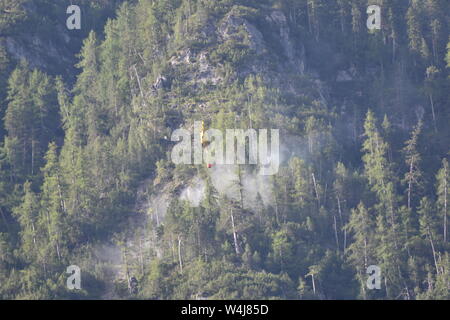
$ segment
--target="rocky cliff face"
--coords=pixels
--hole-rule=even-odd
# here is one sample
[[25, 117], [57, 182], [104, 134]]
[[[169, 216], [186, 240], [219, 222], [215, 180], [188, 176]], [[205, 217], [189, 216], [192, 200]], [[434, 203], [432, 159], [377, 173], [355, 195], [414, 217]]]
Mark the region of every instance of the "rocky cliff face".
[[[305, 46], [299, 36], [292, 31], [285, 15], [281, 10], [266, 8], [257, 21], [247, 17], [234, 8], [216, 22], [206, 21], [200, 31], [200, 38], [207, 39], [210, 44], [205, 48], [198, 49], [194, 47], [186, 46], [176, 51], [167, 61], [177, 75], [184, 79], [183, 83], [195, 92], [212, 85], [211, 89], [230, 84], [237, 80], [241, 81], [251, 75], [257, 76], [263, 79], [267, 86], [280, 91], [282, 95], [286, 94], [291, 96], [295, 99], [301, 99], [305, 98], [318, 101], [324, 106], [328, 105], [329, 91], [325, 82], [321, 81], [317, 72], [308, 66]], [[221, 55], [223, 49], [238, 44], [240, 51], [244, 57], [242, 61], [231, 69], [224, 66], [221, 59], [216, 58]], [[154, 86], [162, 87], [161, 78], [166, 79], [170, 77], [161, 73], [154, 81]], [[202, 104], [194, 107], [198, 110], [208, 108], [211, 102], [205, 100]], [[186, 105], [186, 109], [192, 109], [193, 106]], [[245, 58], [247, 54], [250, 58]]]
[[31, 68], [37, 68], [51, 75], [61, 75], [66, 82], [72, 83], [75, 79], [78, 72], [74, 65], [79, 61], [77, 55], [81, 48], [83, 40], [91, 30], [102, 33], [106, 19], [113, 16], [115, 8], [122, 0], [115, 0], [108, 3], [97, 4], [81, 1], [77, 3], [83, 7], [81, 18], [81, 30], [69, 30], [66, 25], [66, 19], [70, 16], [65, 12], [70, 3], [58, 2], [54, 4], [39, 0], [34, 1], [20, 0], [22, 13], [20, 18], [12, 27], [10, 31], [0, 36], [0, 45], [4, 47], [9, 55], [10, 60], [17, 62], [25, 59]]
[[[185, 79], [185, 84], [195, 91], [206, 85], [221, 86], [238, 79], [243, 79], [250, 75], [257, 75], [263, 78], [267, 84], [285, 92], [300, 96], [305, 94], [294, 81], [301, 75], [315, 90], [310, 94], [326, 105], [327, 88], [314, 71], [307, 69], [305, 47], [293, 38], [285, 14], [279, 10], [269, 9], [264, 18], [266, 25], [263, 32], [257, 26], [233, 11], [227, 14], [216, 24], [206, 23], [201, 31], [203, 36], [216, 41], [213, 47], [199, 50], [189, 47], [179, 48], [175, 54], [168, 58], [168, 64]], [[130, 221], [129, 228], [121, 234], [125, 241], [125, 248], [129, 259], [139, 262], [141, 255], [151, 252], [160, 258], [163, 250], [157, 232], [158, 228], [163, 225], [168, 206], [171, 200], [176, 199], [187, 201], [192, 207], [199, 207], [205, 196], [205, 179], [195, 174], [192, 178], [179, 183], [169, 182], [161, 184], [151, 179], [142, 182], [136, 204], [134, 216]], [[238, 177], [236, 166], [217, 166], [208, 170], [209, 178], [220, 196], [236, 202], [243, 201], [243, 205], [246, 210], [258, 212], [262, 207], [274, 205], [274, 197], [270, 185], [270, 178], [261, 176], [253, 172], [244, 172]], [[252, 51], [255, 57], [234, 70], [233, 76], [227, 78], [223, 64], [214, 61], [211, 56], [216, 48], [227, 43], [227, 41], [235, 41], [241, 43]], [[114, 269], [119, 271], [114, 273], [114, 281], [125, 283], [129, 275], [139, 270], [126, 269], [124, 258], [113, 262]], [[170, 84], [167, 76], [163, 73], [158, 75], [152, 85], [153, 94], [162, 89], [170, 91]], [[282, 151], [285, 155], [285, 161], [295, 153], [295, 148], [282, 147]], [[291, 137], [291, 142], [299, 146], [306, 142], [298, 137]], [[196, 110], [207, 108], [212, 101], [204, 101], [204, 104], [194, 106]], [[113, 250], [120, 255], [120, 249], [108, 243], [108, 250]], [[242, 190], [235, 184], [239, 179], [242, 183]], [[276, 39], [277, 48], [273, 49], [273, 39]], [[139, 263], [135, 263], [135, 268], [138, 268]]]
[[[251, 75], [260, 76], [269, 86], [296, 96], [306, 95], [297, 81], [300, 77], [315, 89], [309, 94], [326, 105], [327, 88], [314, 71], [308, 68], [305, 46], [294, 37], [284, 13], [279, 10], [268, 8], [263, 11], [264, 27], [241, 15], [237, 10], [232, 10], [215, 23], [207, 21], [201, 30], [201, 36], [214, 44], [204, 49], [187, 46], [180, 48], [166, 61], [194, 92], [207, 85], [223, 86]], [[122, 246], [118, 246], [114, 241], [108, 241], [97, 245], [94, 251], [93, 263], [104, 265], [105, 272], [113, 283], [126, 283], [133, 274], [139, 273], [139, 267], [145, 256], [155, 255], [160, 258], [164, 249], [158, 235], [158, 228], [163, 224], [169, 203], [173, 199], [186, 200], [194, 207], [198, 207], [204, 198], [205, 190], [205, 180], [199, 176], [177, 183], [172, 182], [157, 184], [151, 179], [144, 180], [139, 187], [136, 204], [126, 227], [116, 238], [122, 240]], [[25, 59], [32, 68], [37, 68], [52, 74], [61, 74], [62, 69], [66, 81], [70, 82], [76, 75], [75, 65], [78, 60], [76, 56], [81, 44], [80, 39], [62, 25], [56, 25], [53, 35], [49, 38], [36, 32], [31, 33], [24, 31], [17, 35], [7, 37], [1, 40], [12, 58], [17, 61]], [[222, 197], [226, 197], [237, 202], [242, 200], [245, 210], [258, 211], [262, 207], [273, 204], [273, 196], [268, 179], [251, 172], [243, 172], [241, 177], [237, 177], [235, 165], [229, 167], [214, 167], [209, 172], [212, 183]], [[231, 43], [237, 43], [243, 51], [248, 50], [251, 56], [230, 72], [221, 62], [213, 57], [220, 48]], [[171, 91], [169, 76], [161, 72], [154, 78], [147, 94], [155, 96], [159, 90]], [[103, 298], [115, 298], [114, 288], [108, 287]], [[242, 179], [242, 191], [235, 184], [237, 179]], [[208, 108], [210, 101], [205, 101], [198, 108]], [[36, 8], [32, 6], [26, 9], [31, 13], [35, 12]], [[341, 75], [339, 79], [349, 80], [347, 74]], [[291, 157], [293, 150], [289, 150], [285, 157]]]
[[[402, 21], [409, 4], [389, 9], [399, 25], [388, 25], [380, 32], [367, 32], [363, 23], [364, 4], [360, 1], [323, 1], [318, 9], [310, 1], [172, 0], [127, 1], [117, 11], [117, 17], [95, 29], [83, 23], [82, 33], [65, 29], [65, 4], [43, 0], [25, 0], [29, 18], [12, 33], [2, 34], [0, 21], [0, 83], [6, 83], [8, 76], [3, 77], [4, 51], [14, 63], [21, 60], [52, 75], [62, 75], [68, 90], [58, 90], [64, 124], [55, 119], [57, 149], [52, 149], [50, 165], [33, 179], [32, 193], [39, 203], [35, 216], [47, 218], [50, 204], [56, 225], [62, 224], [61, 241], [52, 236], [53, 224], [38, 223], [46, 259], [59, 268], [62, 262], [54, 241], [64, 244], [64, 259], [74, 260], [98, 280], [90, 295], [97, 297], [180, 298], [195, 297], [354, 298], [358, 295], [343, 288], [358, 275], [349, 269], [362, 267], [349, 253], [355, 245], [348, 223], [369, 212], [368, 224], [387, 231], [391, 222], [393, 234], [410, 234], [410, 225], [394, 224], [393, 214], [421, 216], [419, 194], [436, 199], [435, 176], [448, 149], [445, 128], [447, 117], [447, 74], [442, 63], [424, 72], [433, 57], [418, 57], [428, 52], [410, 52], [408, 21]], [[172, 159], [171, 133], [181, 127], [190, 131], [191, 139], [196, 121], [204, 121], [204, 129], [280, 129], [280, 172], [273, 176], [260, 176], [261, 164], [214, 165], [207, 161], [200, 165], [176, 165]], [[423, 137], [429, 140], [412, 158], [424, 161], [415, 166], [406, 159], [404, 146], [413, 125], [424, 119]], [[416, 204], [405, 210], [406, 164], [411, 170], [424, 171], [424, 189], [414, 194]], [[25, 223], [20, 222], [11, 252], [32, 251]], [[18, 212], [28, 217], [28, 200], [17, 192], [6, 213], [13, 221]], [[430, 277], [433, 255], [426, 252], [416, 255], [422, 266], [424, 291]], [[2, 103], [7, 86], [0, 86], [0, 107], [20, 110], [27, 96]], [[21, 114], [9, 129], [15, 127], [34, 144], [34, 127], [20, 124]], [[374, 257], [383, 262], [384, 239], [371, 235]], [[0, 183], [2, 190], [21, 190], [7, 171]], [[30, 257], [30, 271], [41, 268], [41, 257]], [[143, 290], [136, 295], [129, 282], [137, 277]], [[44, 110], [38, 93], [29, 108]], [[0, 165], [6, 168], [20, 162], [2, 157]], [[84, 4], [104, 5], [117, 2], [78, 0]], [[389, 194], [391, 216], [385, 219], [385, 201]], [[405, 244], [416, 242], [422, 235], [418, 229]], [[92, 28], [97, 32], [88, 37], [79, 57], [81, 43]], [[317, 288], [309, 277], [318, 267]], [[434, 42], [425, 35], [421, 46]], [[402, 280], [409, 281], [408, 264]], [[55, 11], [42, 12], [42, 4]], [[39, 123], [38, 112], [30, 122]], [[32, 83], [25, 79], [21, 90]], [[82, 71], [74, 67], [81, 59]], [[331, 277], [324, 270], [337, 270]]]
[[3, 43], [12, 59], [18, 61], [23, 60], [27, 61], [31, 68], [37, 68], [50, 74], [57, 74], [64, 70], [64, 75], [67, 77], [74, 72], [74, 65], [76, 62], [75, 54], [69, 48], [72, 39], [66, 30], [59, 26], [55, 33], [55, 38], [47, 39], [38, 35], [33, 35], [25, 33], [19, 36], [9, 36], [3, 39]]

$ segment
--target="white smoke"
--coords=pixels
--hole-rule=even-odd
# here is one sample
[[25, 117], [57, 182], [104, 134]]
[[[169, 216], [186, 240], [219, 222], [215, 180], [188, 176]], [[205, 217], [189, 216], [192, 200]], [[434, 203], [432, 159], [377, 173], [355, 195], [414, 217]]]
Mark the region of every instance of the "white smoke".
[[170, 194], [166, 192], [162, 192], [156, 194], [151, 197], [148, 203], [147, 212], [146, 212], [156, 224], [157, 225], [159, 226], [164, 218], [168, 208], [170, 200]]
[[119, 247], [116, 246], [111, 244], [104, 244], [100, 245], [96, 245], [94, 249], [94, 253], [97, 259], [110, 265], [120, 265], [122, 262], [122, 253]]
[[224, 195], [230, 199], [238, 201], [240, 197], [239, 196], [239, 192], [238, 177], [237, 172], [238, 168], [237, 165], [213, 165], [209, 170], [210, 175], [213, 186], [217, 190], [219, 194]]
[[[274, 198], [272, 186], [270, 179], [270, 176], [261, 175], [257, 172], [253, 172], [251, 173], [245, 173], [242, 178], [244, 207], [253, 208], [258, 208], [262, 206], [268, 206], [274, 203]], [[258, 203], [262, 200], [263, 203]]]
[[[212, 167], [207, 169], [211, 179], [212, 184], [219, 194], [237, 202], [241, 201], [241, 195], [239, 189], [241, 183], [242, 189], [242, 198], [244, 208], [257, 210], [262, 207], [266, 207], [274, 204], [274, 198], [273, 185], [271, 181], [273, 176], [263, 175], [251, 165], [241, 165], [240, 169], [237, 165], [215, 164]], [[306, 138], [297, 136], [285, 136], [284, 143], [280, 145], [280, 163], [286, 164], [294, 155], [303, 158], [308, 158], [308, 143]], [[187, 201], [193, 207], [198, 207], [205, 197], [206, 183], [202, 179], [197, 176], [191, 180], [181, 192], [179, 199]], [[166, 212], [168, 203], [168, 197], [159, 195], [159, 197], [153, 197], [150, 203], [154, 210], [161, 212]], [[315, 141], [314, 148], [320, 148], [320, 141]], [[241, 170], [239, 179], [239, 170]]]
[[199, 207], [200, 204], [204, 198], [205, 194], [206, 186], [205, 182], [201, 179], [197, 177], [191, 181], [191, 183], [181, 192], [180, 199], [180, 200], [184, 200], [189, 202], [191, 206], [192, 207]]
[[251, 172], [243, 166], [241, 168], [241, 176], [239, 180], [238, 166], [236, 165], [215, 165], [210, 170], [211, 181], [214, 187], [219, 193], [235, 201], [240, 201], [239, 182], [240, 181], [242, 187], [243, 207], [249, 209], [254, 209], [272, 204], [274, 200], [273, 196], [272, 187], [269, 176], [264, 176], [255, 171]]

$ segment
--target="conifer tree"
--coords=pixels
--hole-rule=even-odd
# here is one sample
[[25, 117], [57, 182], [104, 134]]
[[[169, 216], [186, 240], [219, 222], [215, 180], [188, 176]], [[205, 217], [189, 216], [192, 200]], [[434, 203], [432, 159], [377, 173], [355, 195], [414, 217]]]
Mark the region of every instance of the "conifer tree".
[[63, 196], [65, 191], [62, 183], [60, 166], [58, 162], [57, 147], [55, 143], [50, 143], [48, 151], [45, 157], [46, 163], [42, 170], [44, 177], [44, 181], [42, 187], [42, 192], [40, 208], [40, 217], [42, 226], [45, 228], [48, 238], [47, 254], [50, 254], [50, 257], [56, 257], [59, 261], [66, 254], [67, 236], [68, 238], [67, 228], [68, 226], [66, 216], [66, 204]]
[[24, 185], [24, 194], [21, 205], [14, 209], [14, 213], [18, 220], [21, 226], [21, 248], [27, 261], [37, 260], [37, 256], [41, 242], [39, 241], [40, 231], [38, 220], [40, 207], [39, 200], [35, 193], [31, 189], [31, 183], [27, 181]]
[[407, 184], [407, 206], [410, 210], [412, 206], [412, 198], [415, 191], [415, 187], [420, 188], [421, 186], [421, 179], [422, 173], [420, 167], [421, 160], [421, 156], [417, 149], [418, 140], [422, 129], [422, 123], [420, 120], [412, 132], [411, 138], [407, 141], [404, 149], [403, 150], [405, 157], [405, 162], [408, 169], [408, 172], [405, 174], [403, 182]]
[[5, 117], [5, 127], [8, 133], [5, 144], [7, 148], [9, 158], [15, 174], [18, 178], [22, 178], [28, 175], [32, 176], [38, 173], [38, 168], [42, 165], [43, 155], [44, 155], [50, 139], [55, 137], [57, 128], [59, 124], [59, 120], [57, 109], [56, 93], [53, 87], [53, 81], [46, 75], [38, 70], [30, 71], [26, 63], [21, 63], [12, 74], [9, 80], [8, 93], [8, 98], [9, 102]]
[[420, 235], [424, 238], [429, 242], [436, 273], [439, 274], [438, 261], [436, 245], [436, 227], [437, 223], [435, 217], [435, 209], [432, 202], [426, 197], [422, 198], [418, 211], [420, 227]]
[[379, 197], [386, 192], [388, 184], [391, 178], [388, 161], [386, 155], [387, 155], [388, 145], [381, 136], [377, 127], [375, 115], [371, 110], [369, 110], [364, 124], [365, 134], [364, 132], [365, 139], [362, 150], [364, 153], [363, 158], [365, 173], [372, 188], [372, 190], [376, 192]]
[[348, 249], [348, 258], [355, 268], [357, 272], [357, 277], [361, 285], [361, 289], [363, 298], [367, 298], [366, 285], [366, 269], [374, 262], [375, 246], [374, 237], [375, 225], [368, 211], [362, 202], [360, 203], [357, 208], [352, 210], [349, 223], [346, 228], [353, 236], [353, 240]]
[[448, 235], [448, 220], [450, 201], [450, 170], [448, 160], [444, 158], [442, 161], [442, 167], [439, 171], [437, 175], [437, 197], [438, 195], [437, 201], [438, 211], [442, 219], [443, 241], [447, 243]]

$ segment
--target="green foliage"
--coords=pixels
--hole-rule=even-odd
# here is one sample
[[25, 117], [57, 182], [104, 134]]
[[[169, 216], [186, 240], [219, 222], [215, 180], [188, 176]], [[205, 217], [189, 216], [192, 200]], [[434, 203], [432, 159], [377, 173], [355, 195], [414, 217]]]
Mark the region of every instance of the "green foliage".
[[26, 16], [25, 10], [23, 9], [22, 5], [25, 0], [16, 1], [14, 0], [0, 0], [0, 12], [2, 13], [0, 16], [0, 35], [6, 34], [11, 31], [15, 24], [24, 19]]
[[44, 154], [50, 140], [56, 136], [58, 125], [59, 127], [58, 104], [56, 97], [56, 93], [53, 87], [53, 79], [38, 70], [30, 71], [26, 64], [21, 64], [11, 75], [8, 86], [8, 106], [5, 116], [5, 128], [8, 134], [6, 138], [5, 144], [10, 161], [13, 166], [13, 173], [16, 178], [21, 179], [34, 176], [42, 164]]
[[[0, 297], [6, 299], [124, 298], [161, 299], [449, 299], [449, 185], [448, 146], [450, 45], [447, 38], [449, 25], [447, 1], [383, 1], [383, 30], [370, 32], [365, 29], [366, 1], [320, 0], [195, 0], [79, 1], [84, 9], [83, 31], [73, 33], [74, 41], [65, 47], [50, 21], [64, 23], [58, 15], [64, 5], [47, 0], [38, 0], [36, 8], [25, 13], [22, 1], [0, 0], [0, 115], [5, 130], [0, 132]], [[190, 128], [194, 121], [204, 121], [209, 128], [280, 129], [282, 157], [278, 175], [260, 178], [254, 166], [240, 165], [229, 175], [219, 166], [174, 165], [170, 160], [171, 132], [180, 127]], [[70, 52], [79, 51], [76, 71], [63, 70], [55, 60], [56, 78], [15, 59], [5, 44], [5, 36], [21, 38], [27, 28], [44, 35], [38, 39], [60, 44]], [[65, 287], [66, 267], [76, 262], [83, 269], [83, 290], [72, 292]], [[368, 290], [366, 283], [369, 265], [378, 265], [382, 272], [382, 290]], [[196, 205], [185, 199], [198, 193], [202, 195]], [[137, 292], [129, 286], [132, 276], [138, 280]]]

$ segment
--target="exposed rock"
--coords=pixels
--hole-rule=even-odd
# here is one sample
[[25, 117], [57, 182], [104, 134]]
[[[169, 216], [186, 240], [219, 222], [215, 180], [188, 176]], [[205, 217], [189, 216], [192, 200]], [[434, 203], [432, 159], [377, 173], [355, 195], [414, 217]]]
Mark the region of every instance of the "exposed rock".
[[23, 34], [19, 36], [6, 36], [0, 45], [4, 45], [9, 55], [16, 61], [26, 60], [31, 67], [40, 69], [51, 74], [61, 74], [61, 70], [66, 70], [66, 73], [70, 73], [73, 70], [76, 59], [74, 55], [70, 52], [68, 44], [70, 43], [71, 39], [69, 35], [61, 28], [56, 28], [56, 40], [49, 40], [30, 34]]
[[342, 70], [338, 72], [336, 80], [338, 82], [342, 82], [353, 81], [356, 76], [356, 69], [353, 65], [350, 69], [346, 70]]
[[227, 15], [225, 17], [218, 27], [218, 31], [222, 40], [234, 39], [238, 37], [238, 35], [240, 28], [244, 28], [247, 33], [249, 37], [250, 43], [250, 48], [254, 50], [258, 54], [262, 54], [265, 50], [266, 46], [261, 33], [257, 28], [245, 19], [237, 16], [231, 12]]
[[292, 44], [290, 40], [289, 29], [285, 15], [280, 11], [276, 10], [271, 13], [266, 19], [275, 24], [279, 31], [280, 39], [286, 55], [288, 57], [289, 61], [293, 61], [294, 57], [294, 50]]
[[197, 81], [204, 84], [210, 83], [214, 85], [216, 85], [223, 80], [221, 76], [219, 74], [217, 68], [215, 68], [210, 64], [209, 63], [207, 56], [207, 52], [201, 52], [199, 55], [199, 61], [198, 59], [199, 69], [199, 75]]
[[[291, 37], [291, 33], [287, 19], [283, 12], [279, 10], [268, 9], [269, 14], [265, 17], [269, 27], [267, 32], [272, 33], [272, 36], [278, 37], [280, 45], [284, 54], [280, 59], [280, 63], [274, 66], [267, 63], [269, 57], [265, 56], [269, 51], [263, 33], [246, 19], [240, 16], [234, 11], [227, 14], [220, 22], [215, 33], [217, 37], [216, 39], [219, 43], [234, 40], [241, 42], [246, 40], [249, 47], [254, 50], [258, 57], [238, 70], [236, 75], [230, 75], [230, 81], [235, 80], [235, 77], [244, 78], [251, 74], [258, 74], [263, 78], [272, 82], [272, 84], [284, 88], [288, 90], [291, 85], [289, 80], [278, 76], [284, 72], [304, 74], [306, 66], [305, 57], [305, 49], [303, 45], [294, 46], [294, 42]], [[223, 81], [223, 75], [222, 65], [216, 65], [211, 63], [208, 57], [210, 48], [197, 52], [189, 47], [181, 50], [174, 56], [169, 61], [172, 67], [187, 67], [189, 71], [185, 72], [186, 76], [186, 82], [195, 86], [209, 84], [216, 85]], [[204, 32], [211, 33], [213, 26], [206, 24]], [[271, 70], [275, 67], [278, 73], [273, 74]], [[243, 32], [247, 35], [244, 40], [242, 36]]]
[[339, 70], [336, 80], [337, 82], [341, 82], [352, 81], [353, 79], [351, 75], [345, 70], [341, 70], [340, 72]]
[[171, 58], [169, 62], [172, 66], [177, 66], [181, 64], [192, 64], [193, 55], [190, 48], [186, 48], [188, 49], [181, 50], [179, 54], [178, 55]]
[[280, 37], [280, 41], [285, 53], [289, 63], [293, 65], [303, 74], [305, 70], [305, 50], [303, 46], [296, 53], [296, 51], [291, 40], [290, 31], [286, 16], [282, 11], [278, 10], [273, 10], [265, 19], [274, 26], [274, 29], [277, 29]]
[[191, 51], [192, 50], [188, 48], [181, 51], [178, 55], [171, 58], [169, 62], [172, 66], [177, 67], [183, 65], [190, 66], [193, 71], [188, 74], [188, 81], [194, 85], [201, 84], [211, 84], [216, 85], [223, 80], [218, 71], [218, 68], [211, 65], [208, 59], [208, 55], [207, 51], [201, 51], [200, 53], [196, 54]]
[[167, 88], [168, 84], [167, 78], [161, 75], [159, 75], [156, 80], [152, 87], [153, 87], [154, 90], [158, 90], [160, 89]]

